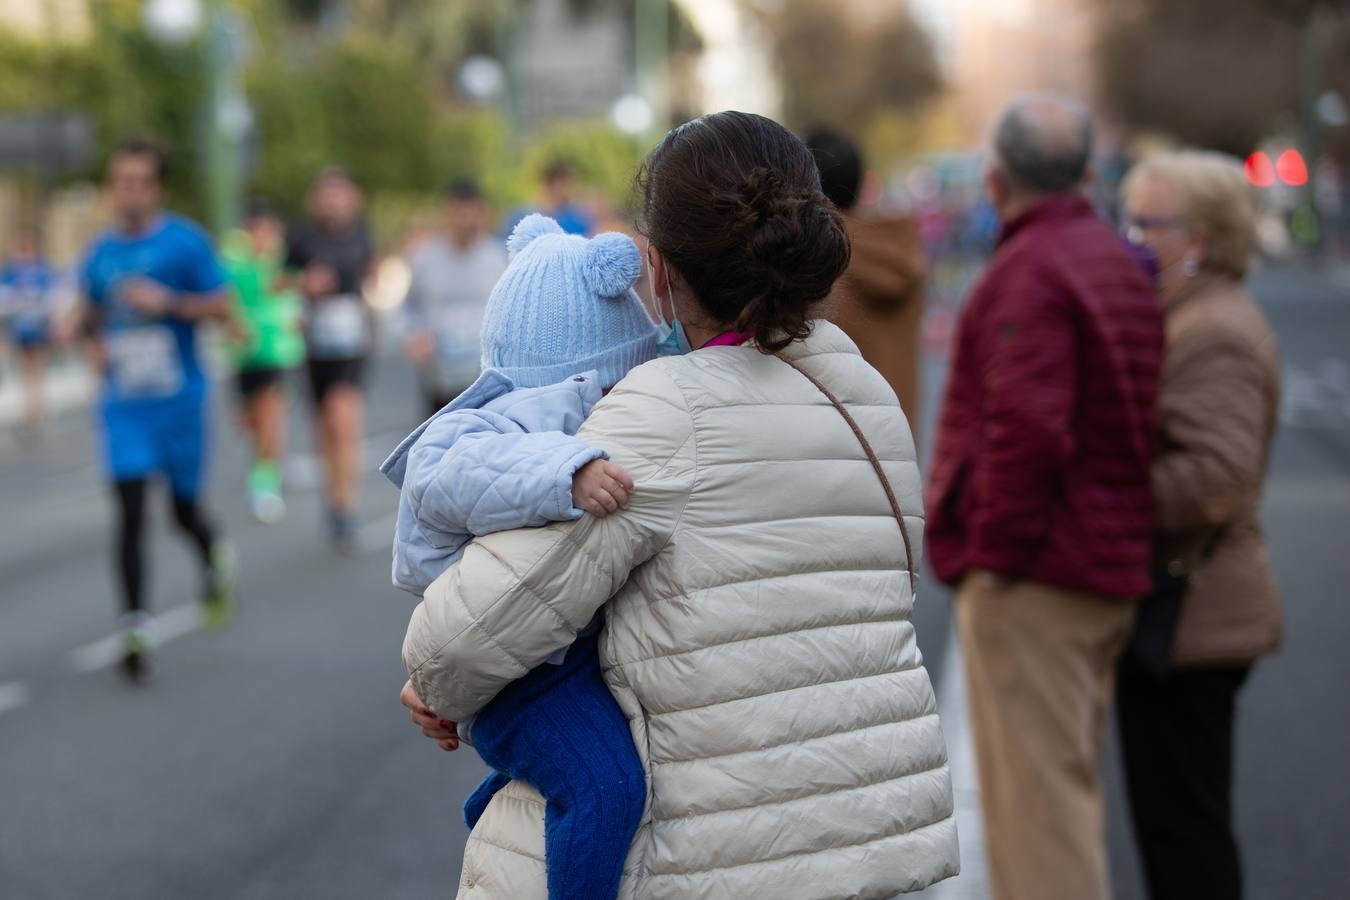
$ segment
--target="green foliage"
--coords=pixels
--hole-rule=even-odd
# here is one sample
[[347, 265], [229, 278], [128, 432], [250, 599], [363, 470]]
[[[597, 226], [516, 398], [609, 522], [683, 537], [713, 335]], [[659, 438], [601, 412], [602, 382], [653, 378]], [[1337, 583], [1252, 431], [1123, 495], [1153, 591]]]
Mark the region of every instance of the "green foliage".
[[[567, 123], [531, 136], [527, 147], [513, 142], [498, 111], [460, 105], [447, 88], [447, 75], [473, 43], [454, 39], [456, 22], [471, 22], [480, 32], [516, 5], [502, 0], [457, 4], [417, 0], [404, 5], [356, 4], [357, 26], [335, 34], [299, 12], [318, 10], [314, 3], [234, 0], [231, 7], [249, 22], [252, 48], [242, 82], [254, 112], [256, 136], [246, 153], [247, 193], [264, 196], [285, 210], [297, 213], [310, 180], [323, 165], [338, 164], [348, 168], [370, 196], [372, 216], [383, 239], [392, 240], [408, 215], [440, 204], [440, 190], [454, 177], [473, 176], [481, 182], [491, 204], [503, 211], [535, 198], [542, 169], [560, 158], [575, 165], [583, 182], [619, 207], [629, 199], [639, 148], [607, 123]], [[127, 134], [145, 135], [157, 139], [171, 154], [169, 185], [175, 207], [200, 218], [207, 192], [200, 157], [207, 72], [199, 42], [168, 48], [145, 34], [140, 15], [142, 0], [94, 0], [92, 33], [84, 43], [43, 43], [0, 30], [0, 113], [67, 109], [84, 110], [95, 122], [98, 153], [82, 177], [97, 178], [108, 150]], [[390, 30], [361, 25], [362, 9], [384, 8]], [[407, 39], [421, 24], [438, 29], [422, 45]]]
[[0, 113], [80, 109], [92, 117], [96, 134], [96, 156], [87, 175], [95, 174], [108, 151], [127, 135], [149, 136], [159, 142], [170, 155], [169, 188], [179, 206], [194, 212], [202, 208], [201, 183], [194, 173], [204, 71], [194, 47], [164, 48], [151, 41], [141, 29], [137, 15], [140, 6], [119, 2], [94, 3], [92, 36], [86, 44], [45, 44], [0, 31]]
[[903, 5], [869, 7], [865, 15], [828, 0], [785, 0], [760, 10], [760, 16], [771, 39], [777, 68], [782, 78], [785, 123], [800, 130], [825, 122], [862, 135], [872, 129], [877, 117], [914, 112], [941, 89], [941, 77], [929, 38]]
[[620, 207], [625, 207], [631, 198], [639, 151], [635, 141], [607, 123], [560, 123], [544, 131], [531, 141], [516, 181], [518, 188], [526, 192], [512, 199], [527, 200], [534, 185], [538, 184], [543, 170], [553, 163], [560, 161], [568, 162], [576, 168], [580, 181], [598, 190], [606, 199]]
[[294, 208], [316, 170], [327, 164], [346, 166], [358, 182], [376, 190], [429, 191], [436, 187], [440, 173], [434, 140], [440, 115], [418, 62], [396, 45], [357, 35], [320, 47], [311, 60], [280, 53], [265, 53], [249, 74], [248, 91], [254, 108], [260, 140], [252, 188]]

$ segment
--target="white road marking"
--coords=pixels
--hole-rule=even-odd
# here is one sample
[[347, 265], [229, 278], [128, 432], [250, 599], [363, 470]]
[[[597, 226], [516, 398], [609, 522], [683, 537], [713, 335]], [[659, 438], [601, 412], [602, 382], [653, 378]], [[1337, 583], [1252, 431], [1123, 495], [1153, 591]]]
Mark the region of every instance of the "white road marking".
[[[153, 633], [156, 646], [161, 647], [201, 627], [201, 607], [193, 601], [175, 607], [154, 618]], [[79, 674], [86, 674], [112, 665], [120, 659], [122, 648], [122, 634], [118, 632], [90, 643], [69, 653], [69, 662], [73, 671]]]
[[0, 715], [18, 708], [26, 704], [31, 698], [31, 691], [23, 681], [12, 681], [0, 684]]

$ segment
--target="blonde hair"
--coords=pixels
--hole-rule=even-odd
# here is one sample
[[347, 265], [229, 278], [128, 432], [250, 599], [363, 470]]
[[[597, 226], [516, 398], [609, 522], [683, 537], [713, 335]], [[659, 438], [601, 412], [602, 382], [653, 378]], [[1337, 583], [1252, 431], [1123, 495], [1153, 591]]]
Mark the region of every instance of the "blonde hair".
[[1121, 186], [1121, 197], [1128, 197], [1138, 183], [1147, 178], [1157, 178], [1178, 192], [1182, 213], [1192, 226], [1203, 232], [1208, 240], [1201, 268], [1240, 279], [1246, 275], [1256, 241], [1254, 196], [1240, 161], [1229, 155], [1208, 151], [1185, 150], [1159, 153], [1146, 158], [1131, 169]]

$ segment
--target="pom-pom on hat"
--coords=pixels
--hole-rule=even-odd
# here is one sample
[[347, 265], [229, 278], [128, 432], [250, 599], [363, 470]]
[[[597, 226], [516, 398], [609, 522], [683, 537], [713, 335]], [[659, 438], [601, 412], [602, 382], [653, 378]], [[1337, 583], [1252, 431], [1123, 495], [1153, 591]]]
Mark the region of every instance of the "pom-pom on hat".
[[656, 357], [656, 328], [632, 287], [640, 273], [640, 254], [632, 239], [620, 233], [604, 233], [590, 239], [565, 233], [553, 219], [533, 213], [520, 221], [507, 240], [509, 264], [488, 298], [482, 335], [483, 367], [498, 369], [520, 387], [538, 387], [559, 382], [570, 376], [595, 369], [603, 387], [611, 387], [636, 366]]

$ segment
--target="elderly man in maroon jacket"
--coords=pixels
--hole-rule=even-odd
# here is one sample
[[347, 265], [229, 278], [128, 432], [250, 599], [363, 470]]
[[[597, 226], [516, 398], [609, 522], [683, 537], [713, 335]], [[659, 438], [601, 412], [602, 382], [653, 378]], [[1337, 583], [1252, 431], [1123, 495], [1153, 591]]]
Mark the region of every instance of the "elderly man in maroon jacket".
[[1087, 172], [1092, 140], [1091, 117], [1077, 104], [1047, 96], [1030, 96], [1015, 102], [1000, 118], [987, 186], [1004, 223], [996, 255], [970, 297], [959, 327], [940, 423], [927, 505], [929, 557], [940, 579], [956, 586], [955, 610], [966, 665], [993, 896], [997, 900], [1091, 900], [1110, 897], [1098, 765], [1115, 666], [1133, 620], [1132, 600], [1150, 591], [1150, 543], [1153, 525], [1150, 473], [1162, 339], [1161, 313], [1152, 288], [1138, 261], [1078, 192]]

